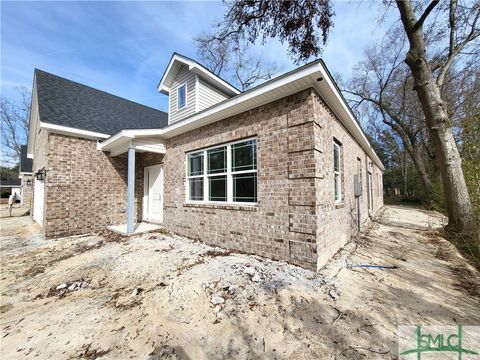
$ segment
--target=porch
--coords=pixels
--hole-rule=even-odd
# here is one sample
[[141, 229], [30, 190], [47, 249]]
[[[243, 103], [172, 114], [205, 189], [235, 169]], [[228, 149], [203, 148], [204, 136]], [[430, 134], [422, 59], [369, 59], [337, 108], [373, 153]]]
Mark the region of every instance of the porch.
[[97, 149], [105, 152], [109, 152], [111, 157], [127, 156], [126, 183], [126, 223], [110, 225], [106, 228], [125, 236], [129, 236], [160, 229], [163, 221], [163, 157], [166, 151], [163, 140], [152, 137], [140, 137], [123, 135], [110, 138], [98, 144]]
[[129, 236], [136, 235], [157, 230], [160, 230], [162, 227], [159, 225], [152, 223], [142, 222], [138, 222], [134, 224], [134, 231], [129, 233], [127, 228], [127, 224], [115, 225], [107, 226], [107, 229], [111, 231], [119, 234], [123, 236]]

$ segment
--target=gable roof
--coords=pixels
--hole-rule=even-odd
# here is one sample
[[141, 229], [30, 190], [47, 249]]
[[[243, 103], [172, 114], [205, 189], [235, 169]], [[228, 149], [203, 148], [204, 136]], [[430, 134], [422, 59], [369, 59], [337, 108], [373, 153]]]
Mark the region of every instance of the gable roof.
[[22, 173], [32, 173], [32, 163], [33, 163], [32, 159], [28, 158], [27, 155], [27, 148], [26, 144], [21, 146], [20, 159], [20, 163], [19, 172]]
[[323, 60], [318, 59], [254, 87], [203, 110], [160, 129], [130, 130], [124, 130], [102, 141], [99, 145], [99, 149], [107, 151], [125, 138], [129, 139], [156, 136], [165, 139], [199, 128], [206, 125], [235, 115], [282, 98], [308, 88], [314, 88], [358, 143], [383, 172], [384, 166], [366, 137], [359, 123], [327, 68]]
[[218, 88], [228, 96], [234, 96], [241, 93], [237, 88], [213, 73], [205, 67], [196, 61], [183, 55], [174, 52], [166, 69], [158, 85], [158, 89], [161, 93], [169, 95], [170, 87], [178, 71], [182, 65], [188, 66], [189, 70], [196, 74], [197, 74]]
[[167, 125], [168, 121], [167, 113], [108, 93], [55, 75], [35, 68], [35, 79], [40, 122], [110, 135], [124, 129], [142, 129], [161, 128]]

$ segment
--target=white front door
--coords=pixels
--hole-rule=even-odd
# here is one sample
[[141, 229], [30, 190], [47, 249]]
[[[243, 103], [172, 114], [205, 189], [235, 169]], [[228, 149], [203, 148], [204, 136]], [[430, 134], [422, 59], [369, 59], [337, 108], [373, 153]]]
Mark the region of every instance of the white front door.
[[34, 202], [33, 217], [34, 221], [35, 221], [41, 225], [43, 225], [43, 218], [44, 196], [44, 180], [40, 180], [34, 179]]
[[144, 168], [144, 205], [143, 207], [144, 219], [157, 222], [163, 222], [163, 165], [155, 165]]

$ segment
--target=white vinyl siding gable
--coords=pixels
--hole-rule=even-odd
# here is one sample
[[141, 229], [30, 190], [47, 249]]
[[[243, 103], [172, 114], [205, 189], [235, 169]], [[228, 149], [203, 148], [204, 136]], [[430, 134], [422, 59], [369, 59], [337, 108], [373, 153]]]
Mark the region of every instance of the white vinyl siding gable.
[[[173, 123], [194, 114], [196, 110], [195, 98], [196, 84], [196, 79], [195, 74], [189, 71], [187, 66], [182, 66], [179, 70], [171, 87], [169, 94], [169, 124]], [[186, 84], [186, 106], [180, 109], [177, 108], [178, 102], [178, 88]]]
[[198, 111], [201, 111], [227, 99], [229, 97], [223, 93], [219, 90], [214, 87], [203, 80], [199, 78], [198, 85]]
[[[203, 110], [211, 107], [229, 98], [226, 94], [200, 77], [200, 75], [193, 73], [186, 65], [182, 65], [175, 76], [169, 91], [169, 124], [172, 124]], [[179, 90], [185, 85], [185, 106], [181, 108], [178, 97]]]

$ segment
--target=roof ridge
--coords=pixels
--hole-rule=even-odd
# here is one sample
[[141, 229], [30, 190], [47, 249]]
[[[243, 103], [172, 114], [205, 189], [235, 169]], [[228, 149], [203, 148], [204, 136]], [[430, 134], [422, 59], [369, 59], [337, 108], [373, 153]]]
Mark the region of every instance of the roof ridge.
[[34, 71], [35, 77], [38, 71], [58, 78], [67, 81], [86, 87], [96, 91], [98, 91], [108, 95], [111, 96], [118, 98], [122, 100], [127, 101], [140, 106], [166, 114], [168, 114], [167, 112], [151, 107], [123, 97], [118, 95], [113, 94], [103, 90], [72, 80], [46, 71], [41, 69], [35, 68]]
[[215, 74], [209, 67], [194, 59], [190, 57], [183, 54], [177, 52], [173, 52], [171, 59], [174, 55], [178, 55], [183, 57], [191, 61], [192, 61], [206, 69], [209, 72], [213, 75], [217, 77], [241, 93], [243, 92], [243, 91], [239, 89], [229, 81], [225, 80], [224, 78], [219, 75]]

